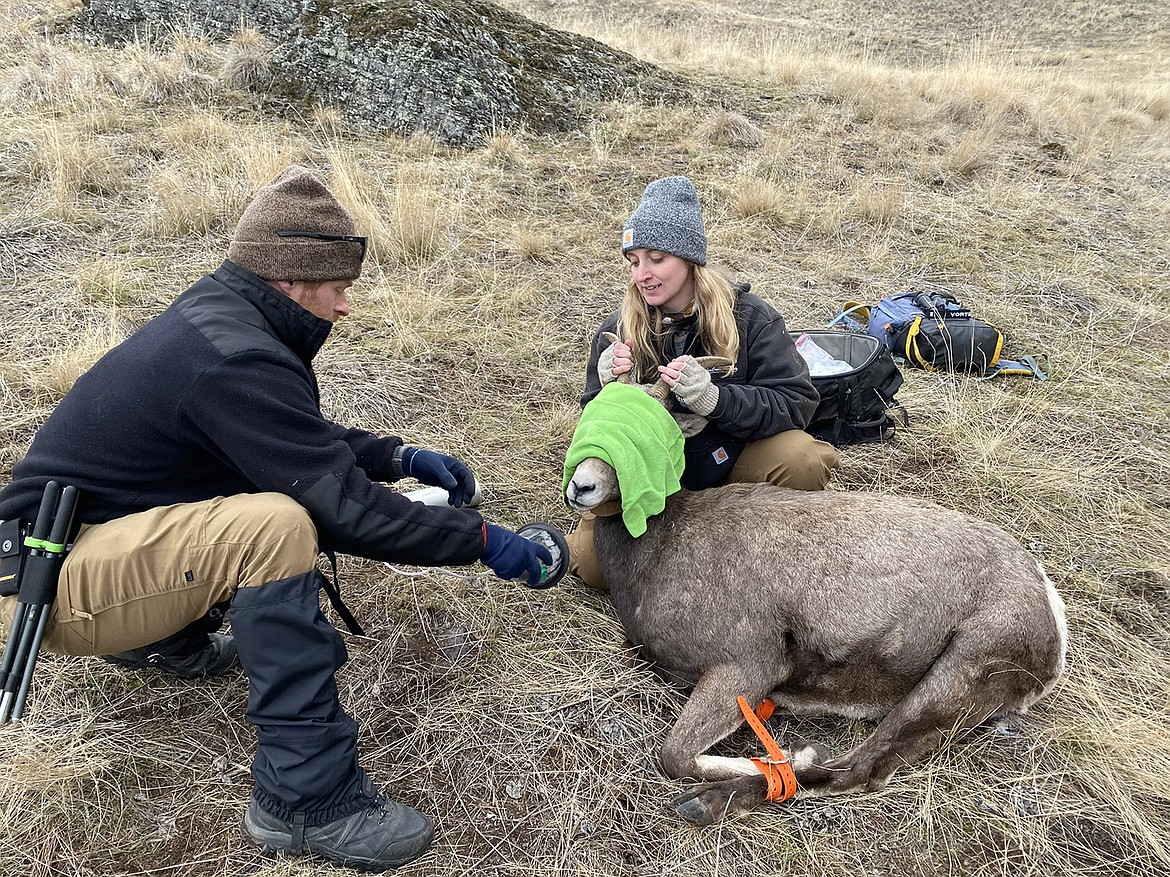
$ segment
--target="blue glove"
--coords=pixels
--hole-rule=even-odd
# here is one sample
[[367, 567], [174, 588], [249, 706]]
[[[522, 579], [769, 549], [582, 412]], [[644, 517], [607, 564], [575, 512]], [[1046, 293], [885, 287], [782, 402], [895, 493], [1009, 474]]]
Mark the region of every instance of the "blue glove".
[[526, 573], [529, 586], [539, 586], [543, 573], [541, 561], [550, 566], [553, 562], [552, 554], [547, 547], [499, 526], [485, 523], [485, 544], [481, 561], [499, 577], [506, 580], [519, 579]]
[[402, 473], [428, 485], [442, 487], [448, 491], [450, 505], [460, 507], [468, 504], [475, 494], [476, 488], [475, 477], [470, 468], [458, 459], [438, 453], [411, 447], [403, 447], [402, 458]]

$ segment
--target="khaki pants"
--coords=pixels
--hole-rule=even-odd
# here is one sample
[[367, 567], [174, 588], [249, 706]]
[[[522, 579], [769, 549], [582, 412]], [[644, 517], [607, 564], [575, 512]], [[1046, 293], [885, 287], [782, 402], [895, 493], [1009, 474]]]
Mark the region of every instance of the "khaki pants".
[[[251, 587], [305, 573], [314, 567], [318, 550], [316, 530], [306, 510], [289, 497], [274, 493], [248, 494], [153, 509], [98, 525], [83, 526], [62, 566], [57, 599], [46, 628], [43, 648], [53, 653], [76, 655], [110, 654], [136, 648], [161, 640], [206, 614], [214, 604], [230, 600], [238, 588]], [[16, 596], [0, 600], [0, 619], [7, 630], [14, 612]]]
[[[802, 490], [821, 490], [825, 488], [833, 471], [841, 464], [839, 454], [831, 444], [816, 439], [802, 430], [788, 430], [746, 445], [724, 483], [766, 483]], [[595, 514], [586, 511], [575, 530], [566, 537], [570, 550], [570, 571], [595, 588], [607, 589], [593, 546]], [[620, 512], [620, 506], [614, 502], [609, 507], [598, 514], [612, 514]]]

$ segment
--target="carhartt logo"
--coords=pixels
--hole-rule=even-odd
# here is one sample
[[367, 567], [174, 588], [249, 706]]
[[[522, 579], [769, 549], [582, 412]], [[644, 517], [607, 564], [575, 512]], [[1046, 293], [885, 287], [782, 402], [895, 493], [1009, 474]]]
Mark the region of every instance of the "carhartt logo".
[[633, 239], [634, 231], [632, 228], [624, 230], [623, 235], [623, 246], [631, 246], [633, 243]]
[[720, 447], [713, 451], [712, 454], [713, 458], [717, 464], [725, 464], [729, 459], [729, 455], [724, 447]]

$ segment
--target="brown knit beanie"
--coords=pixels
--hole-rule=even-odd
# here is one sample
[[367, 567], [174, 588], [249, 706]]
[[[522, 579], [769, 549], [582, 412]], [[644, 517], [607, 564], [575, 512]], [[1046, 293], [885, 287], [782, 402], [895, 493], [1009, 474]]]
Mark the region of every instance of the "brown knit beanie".
[[292, 165], [259, 190], [240, 218], [228, 251], [228, 259], [245, 269], [265, 279], [315, 281], [356, 278], [360, 275], [364, 247], [360, 242], [321, 240], [308, 237], [278, 236], [277, 232], [302, 232], [318, 234], [356, 236], [356, 225], [351, 215], [312, 173], [303, 167]]

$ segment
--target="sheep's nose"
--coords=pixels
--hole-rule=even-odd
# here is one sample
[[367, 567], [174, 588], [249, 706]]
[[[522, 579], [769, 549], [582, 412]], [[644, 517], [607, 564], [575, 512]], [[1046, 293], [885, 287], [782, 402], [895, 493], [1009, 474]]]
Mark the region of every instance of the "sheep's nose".
[[595, 493], [597, 489], [596, 483], [579, 483], [575, 480], [571, 480], [566, 491], [566, 500], [570, 505], [579, 504], [586, 501], [590, 495]]

